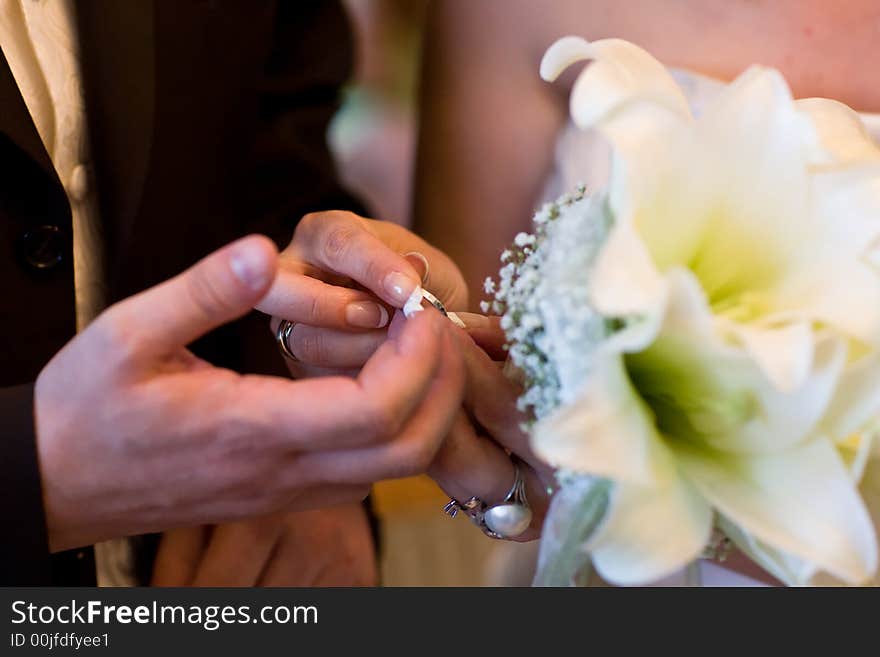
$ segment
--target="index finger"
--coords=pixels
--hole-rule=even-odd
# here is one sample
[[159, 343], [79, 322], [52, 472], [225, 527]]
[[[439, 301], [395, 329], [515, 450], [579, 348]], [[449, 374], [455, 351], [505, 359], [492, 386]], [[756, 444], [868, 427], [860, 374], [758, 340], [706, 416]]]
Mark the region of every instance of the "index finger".
[[283, 260], [269, 291], [254, 308], [261, 312], [293, 322], [323, 328], [347, 330], [381, 328], [387, 325], [389, 318], [388, 310], [368, 292], [329, 284], [301, 273], [286, 266]]
[[420, 288], [421, 276], [404, 256], [397, 253], [367, 228], [367, 220], [348, 212], [326, 212], [318, 214], [307, 215], [300, 223], [294, 236], [292, 247], [298, 255], [314, 266], [351, 278], [378, 296], [382, 300], [396, 308], [402, 308], [414, 291]]

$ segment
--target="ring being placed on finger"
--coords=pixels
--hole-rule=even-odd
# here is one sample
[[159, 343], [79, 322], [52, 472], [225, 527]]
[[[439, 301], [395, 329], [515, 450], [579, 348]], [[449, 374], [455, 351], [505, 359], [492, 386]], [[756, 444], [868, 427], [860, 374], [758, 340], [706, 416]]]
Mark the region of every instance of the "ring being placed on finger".
[[288, 320], [282, 319], [280, 322], [276, 331], [276, 340], [282, 353], [286, 358], [295, 362], [300, 361], [293, 352], [289, 343], [289, 339], [292, 331], [295, 324]]
[[413, 291], [403, 308], [404, 315], [408, 318], [414, 314], [423, 310], [422, 302], [427, 301], [443, 315], [455, 324], [461, 328], [465, 328], [465, 324], [460, 319], [457, 314], [447, 311], [443, 303], [434, 295], [420, 286]]
[[444, 506], [444, 512], [451, 517], [455, 517], [459, 511], [465, 513], [487, 536], [498, 539], [511, 539], [521, 535], [529, 528], [533, 515], [526, 496], [524, 480], [519, 466], [514, 462], [515, 473], [513, 485], [503, 500], [498, 504], [490, 506], [475, 496], [462, 503], [453, 498]]

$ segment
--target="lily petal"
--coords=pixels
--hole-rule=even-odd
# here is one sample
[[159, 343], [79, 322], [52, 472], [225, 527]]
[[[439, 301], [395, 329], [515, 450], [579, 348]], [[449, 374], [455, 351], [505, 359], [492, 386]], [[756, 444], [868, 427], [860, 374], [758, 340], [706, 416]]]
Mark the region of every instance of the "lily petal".
[[799, 265], [791, 267], [773, 292], [770, 303], [776, 312], [796, 313], [818, 322], [826, 323], [847, 335], [873, 346], [880, 346], [880, 219], [880, 166], [873, 165], [815, 174], [810, 181], [813, 204], [808, 219], [813, 228], [803, 227], [809, 238], [800, 241]]
[[[682, 251], [683, 263], [696, 273], [715, 311], [745, 321], [760, 317], [776, 307], [768, 301], [768, 296], [780, 282], [789, 276], [792, 268], [809, 266], [792, 243], [792, 234], [802, 236], [798, 243], [815, 241], [821, 228], [809, 220], [809, 174], [806, 162], [817, 137], [810, 121], [796, 110], [786, 83], [776, 70], [753, 67], [724, 89], [694, 125], [696, 146], [684, 178], [690, 187], [684, 188], [682, 182], [668, 187], [670, 193], [689, 195], [692, 186], [708, 196], [700, 211], [704, 223], [691, 222], [700, 235], [691, 252]], [[680, 218], [675, 224], [659, 225], [651, 234], [644, 232], [644, 238], [653, 254], [656, 245], [670, 238], [654, 235], [664, 231], [679, 232], [686, 226]]]
[[669, 467], [662, 455], [666, 451], [656, 431], [651, 415], [634, 391], [625, 371], [621, 357], [615, 354], [597, 357], [593, 371], [578, 399], [538, 422], [533, 429], [531, 443], [534, 452], [550, 465], [581, 473], [607, 477], [617, 482], [636, 482], [646, 485], [670, 477]]
[[542, 79], [549, 82], [555, 81], [566, 69], [577, 62], [594, 58], [596, 50], [594, 45], [581, 37], [573, 36], [567, 36], [559, 39], [551, 45], [545, 53], [540, 64], [539, 72]]
[[582, 60], [595, 60], [591, 66], [581, 73], [574, 86], [571, 96], [572, 117], [581, 128], [589, 127], [620, 106], [638, 97], [661, 104], [684, 117], [691, 117], [686, 98], [666, 68], [651, 55], [634, 44], [620, 39], [607, 39], [590, 42], [578, 37], [569, 36], [556, 41], [544, 55], [540, 68], [541, 78], [550, 81], [554, 80], [570, 65]]
[[815, 575], [817, 570], [814, 565], [799, 558], [770, 546], [744, 531], [732, 521], [720, 514], [715, 519], [719, 529], [744, 553], [751, 559], [780, 581], [790, 586], [803, 585], [809, 583]]
[[656, 423], [662, 433], [678, 440], [692, 440], [730, 454], [756, 454], [785, 451], [809, 438], [828, 407], [846, 360], [846, 342], [830, 333], [822, 334], [814, 345], [814, 351], [808, 374], [796, 389], [782, 392], [768, 377], [746, 348], [726, 341], [724, 332], [717, 333], [705, 327], [707, 311], [692, 294], [690, 303], [681, 300], [687, 289], [670, 276], [670, 300], [664, 321], [655, 340], [642, 351], [625, 355], [627, 371], [634, 388], [653, 411]]
[[844, 465], [829, 440], [818, 439], [782, 453], [734, 458], [680, 442], [674, 443], [672, 448], [683, 471], [712, 506], [758, 540], [813, 564], [850, 583], [861, 583], [873, 576], [877, 568], [877, 541], [870, 517]]
[[[880, 531], [880, 458], [875, 454], [874, 458], [868, 460], [859, 488], [862, 497], [872, 517], [875, 534]], [[880, 585], [880, 573], [876, 573], [870, 583], [871, 585], [876, 586]]]
[[590, 281], [591, 300], [597, 311], [607, 316], [615, 316], [656, 314], [661, 311], [666, 296], [663, 278], [656, 269], [650, 255], [632, 223], [622, 219], [614, 227], [598, 257]]
[[775, 387], [782, 392], [791, 392], [803, 386], [812, 370], [814, 346], [813, 335], [810, 324], [804, 320], [779, 326], [766, 327], [753, 324], [729, 323], [726, 328], [745, 346], [747, 351]]
[[868, 133], [864, 124], [857, 113], [843, 103], [825, 98], [809, 98], [795, 101], [797, 109], [807, 115], [817, 130], [822, 148], [818, 154], [814, 164], [835, 167], [880, 161], [880, 148]]
[[843, 373], [827, 410], [821, 421], [821, 430], [827, 435], [843, 440], [854, 434], [864, 432], [870, 422], [880, 420], [880, 354], [875, 353], [864, 357], [849, 365]]
[[650, 583], [669, 575], [699, 557], [711, 534], [713, 514], [709, 506], [689, 483], [679, 476], [672, 476], [659, 486], [645, 487], [629, 484], [621, 484], [615, 487], [611, 509], [602, 530], [592, 546], [594, 565], [605, 580], [618, 585], [634, 585]]
[[637, 187], [643, 183], [653, 184], [654, 177], [647, 175], [653, 164], [664, 159], [661, 155], [671, 153], [670, 147], [682, 141], [673, 139], [671, 133], [679, 126], [690, 122], [691, 116], [686, 98], [674, 79], [662, 64], [638, 46], [620, 39], [604, 39], [591, 43], [576, 37], [567, 37], [556, 42], [546, 53], [541, 66], [542, 77], [554, 80], [568, 65], [587, 59], [594, 61], [578, 75], [570, 95], [570, 112], [573, 122], [581, 129], [597, 128], [615, 147], [609, 186], [610, 205], [617, 219], [628, 217], [633, 209], [630, 201], [642, 193], [629, 187]]
[[[859, 491], [871, 516], [875, 532], [880, 532], [880, 454], [874, 454], [872, 458], [867, 459], [863, 466], [863, 471], [859, 474], [861, 480]], [[821, 571], [809, 582], [814, 585], [840, 585], [841, 581]], [[862, 583], [869, 586], [880, 586], [880, 572], [877, 572], [872, 579]], [[878, 444], [875, 439], [874, 445]]]

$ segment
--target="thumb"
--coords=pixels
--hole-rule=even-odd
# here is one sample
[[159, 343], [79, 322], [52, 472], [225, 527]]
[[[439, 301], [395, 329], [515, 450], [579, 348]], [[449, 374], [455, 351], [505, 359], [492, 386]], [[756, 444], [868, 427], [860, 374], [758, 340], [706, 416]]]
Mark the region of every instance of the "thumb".
[[135, 341], [139, 350], [166, 351], [185, 346], [209, 331], [244, 315], [265, 295], [274, 278], [277, 267], [277, 249], [272, 241], [263, 236], [253, 235], [241, 239], [211, 254], [181, 274], [120, 303], [110, 310], [110, 321], [119, 322], [124, 331], [138, 337]]

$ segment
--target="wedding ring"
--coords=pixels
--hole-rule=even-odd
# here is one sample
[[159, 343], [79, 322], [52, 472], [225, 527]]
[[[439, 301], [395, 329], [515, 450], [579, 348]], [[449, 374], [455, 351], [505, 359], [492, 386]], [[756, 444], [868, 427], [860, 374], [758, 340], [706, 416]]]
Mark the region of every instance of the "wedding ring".
[[276, 340], [283, 355], [288, 359], [297, 363], [299, 360], [293, 352], [289, 344], [289, 338], [295, 324], [291, 321], [282, 319], [280, 322], [276, 331]]
[[530, 527], [533, 515], [526, 496], [524, 480], [519, 465], [514, 463], [515, 475], [513, 484], [504, 499], [498, 504], [489, 506], [475, 495], [463, 503], [451, 498], [444, 508], [444, 513], [454, 518], [460, 512], [465, 513], [478, 528], [489, 537], [497, 539], [512, 539], [524, 533]]
[[451, 322], [460, 328], [466, 328], [466, 326], [456, 313], [447, 311], [443, 303], [434, 295], [423, 288], [417, 288], [405, 305], [403, 309], [405, 316], [409, 317], [414, 313], [422, 309], [421, 303], [426, 300], [429, 303], [444, 316], [448, 318]]
[[422, 287], [421, 293], [423, 298], [436, 308], [443, 316], [448, 316], [448, 312], [442, 302], [434, 295], [423, 288]]

